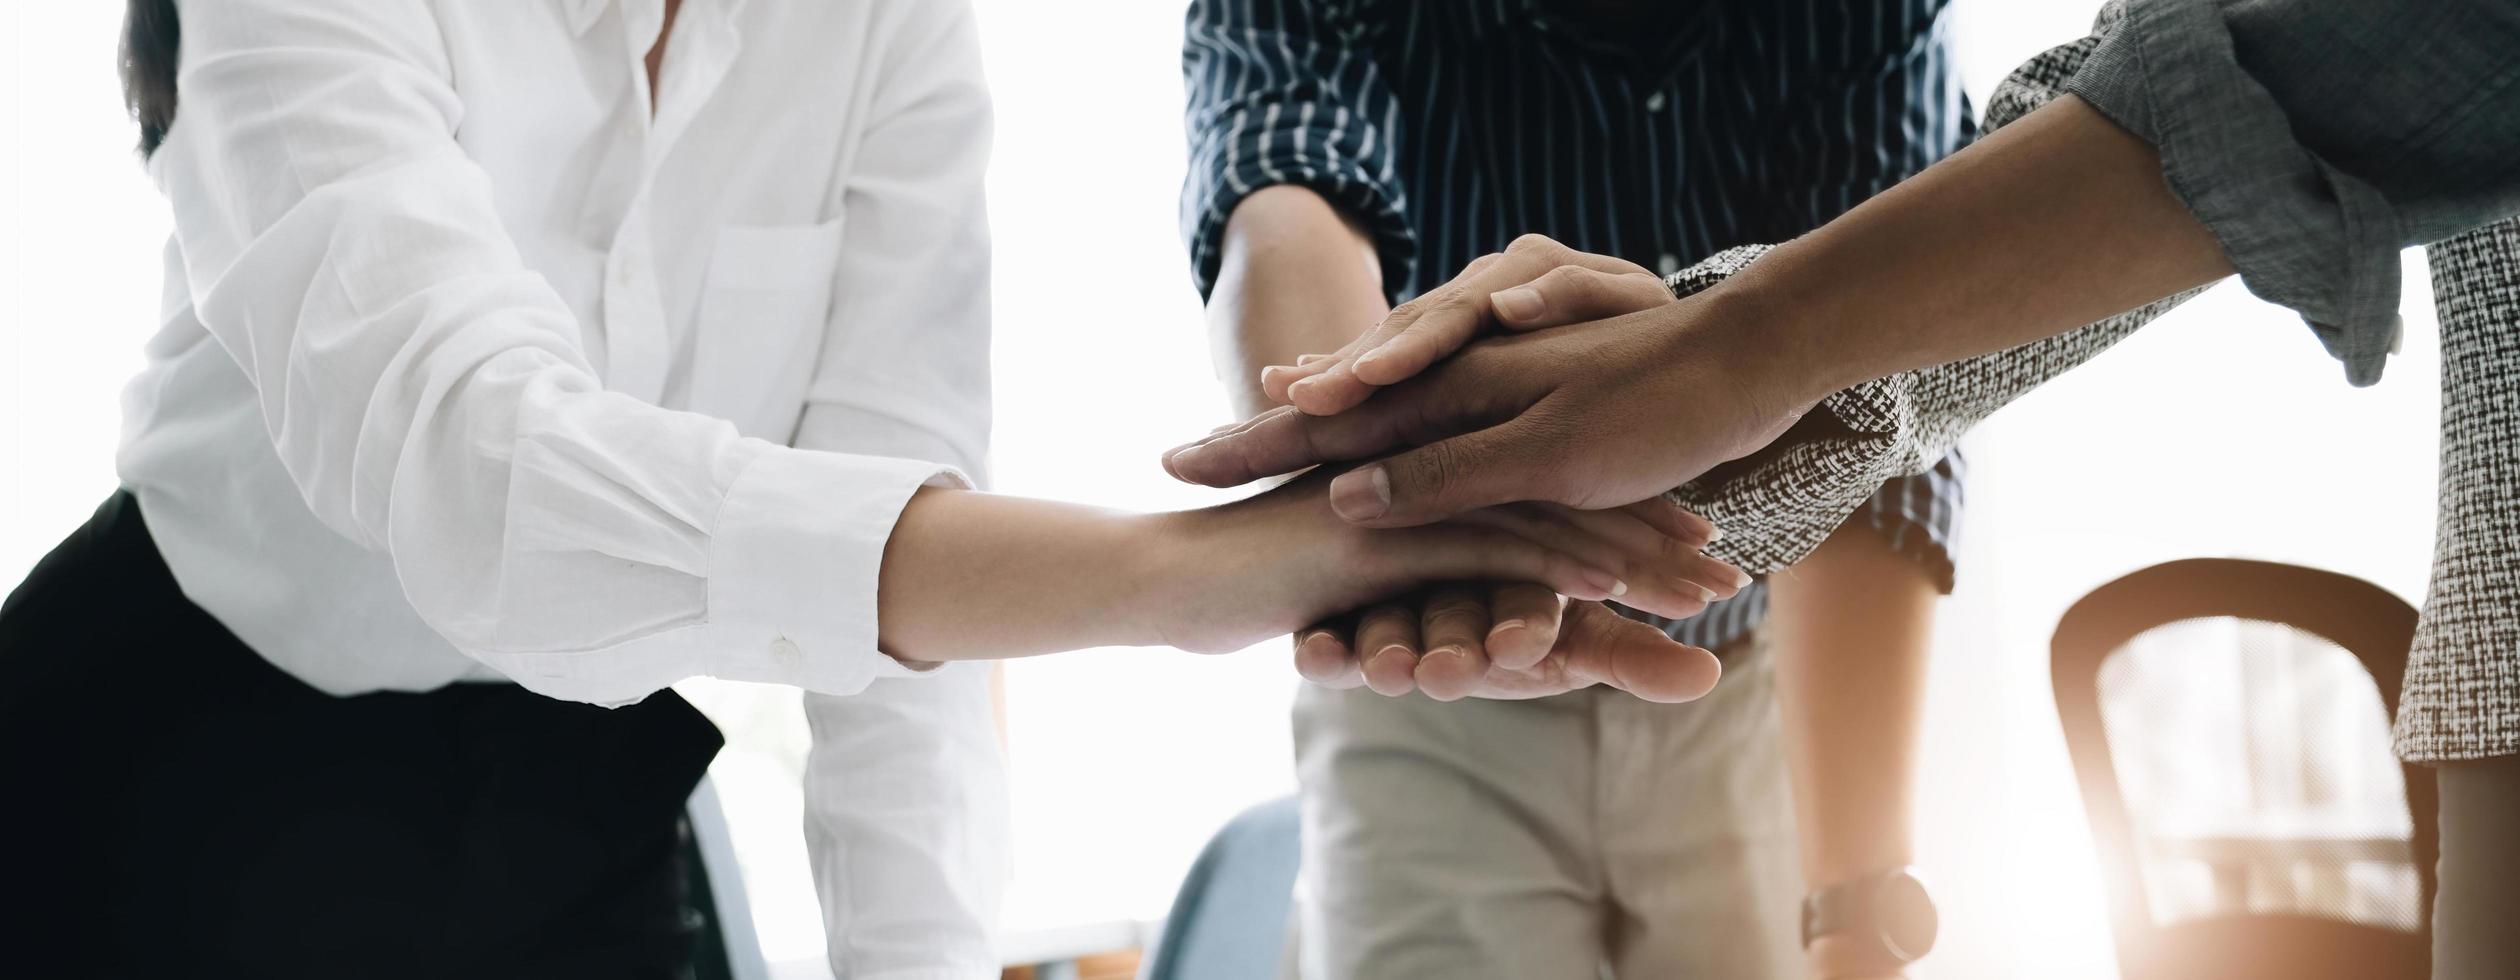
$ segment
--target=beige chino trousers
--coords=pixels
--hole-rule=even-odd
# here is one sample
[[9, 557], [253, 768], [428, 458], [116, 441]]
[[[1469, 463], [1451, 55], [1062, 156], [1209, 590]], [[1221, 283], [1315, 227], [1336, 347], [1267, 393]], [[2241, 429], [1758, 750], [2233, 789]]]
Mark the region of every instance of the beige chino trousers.
[[1769, 657], [1756, 633], [1727, 652], [1725, 678], [1707, 698], [1685, 705], [1656, 705], [1604, 687], [1530, 701], [1434, 701], [1307, 687], [1298, 698], [1294, 726], [1303, 816], [1304, 863], [1292, 964], [1308, 980], [1692, 980], [1760, 980], [1800, 976], [1798, 909], [1802, 891]]

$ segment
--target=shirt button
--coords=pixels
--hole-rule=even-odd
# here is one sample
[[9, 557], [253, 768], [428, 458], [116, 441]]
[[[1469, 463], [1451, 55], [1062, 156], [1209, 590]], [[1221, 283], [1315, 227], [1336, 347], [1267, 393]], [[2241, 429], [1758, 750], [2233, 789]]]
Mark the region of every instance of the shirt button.
[[800, 656], [801, 652], [799, 647], [791, 640], [783, 636], [774, 640], [769, 647], [770, 653], [776, 657], [790, 659]]
[[1658, 267], [1662, 275], [1668, 276], [1674, 274], [1680, 270], [1680, 260], [1675, 254], [1665, 253], [1658, 257]]
[[1646, 111], [1651, 112], [1661, 112], [1667, 103], [1665, 92], [1657, 91], [1648, 95], [1643, 104]]

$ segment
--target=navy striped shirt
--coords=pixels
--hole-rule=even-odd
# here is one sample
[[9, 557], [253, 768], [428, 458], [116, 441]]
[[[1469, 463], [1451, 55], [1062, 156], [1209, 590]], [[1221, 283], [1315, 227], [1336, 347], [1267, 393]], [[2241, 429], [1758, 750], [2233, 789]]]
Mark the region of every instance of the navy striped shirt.
[[[1961, 147], [1976, 131], [1950, 59], [1948, 0], [1718, 0], [1631, 5], [1651, 12], [1627, 19], [1587, 13], [1578, 0], [1193, 0], [1188, 11], [1184, 58], [1190, 162], [1181, 208], [1196, 282], [1203, 295], [1213, 286], [1226, 217], [1251, 191], [1278, 183], [1310, 187], [1357, 219], [1375, 238], [1389, 300], [1400, 303], [1524, 232], [1543, 233], [1581, 250], [1621, 256], [1667, 274], [1727, 246], [1793, 238]], [[1956, 453], [1925, 474], [1888, 483], [1858, 514], [1949, 590], [1963, 465]], [[1692, 620], [1665, 626], [1684, 641], [1720, 649], [1765, 618], [1764, 582]]]

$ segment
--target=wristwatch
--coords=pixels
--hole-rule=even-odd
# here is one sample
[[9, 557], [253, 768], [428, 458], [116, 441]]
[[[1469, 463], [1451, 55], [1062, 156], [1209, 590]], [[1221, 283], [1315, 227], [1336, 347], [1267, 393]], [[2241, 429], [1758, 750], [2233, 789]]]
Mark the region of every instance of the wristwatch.
[[1822, 935], [1840, 935], [1853, 939], [1858, 949], [1878, 950], [1883, 966], [1896, 967], [1916, 961], [1931, 950], [1938, 931], [1938, 913], [1929, 892], [1914, 868], [1902, 866], [1869, 874], [1825, 888], [1805, 898], [1802, 913], [1802, 941], [1806, 949]]

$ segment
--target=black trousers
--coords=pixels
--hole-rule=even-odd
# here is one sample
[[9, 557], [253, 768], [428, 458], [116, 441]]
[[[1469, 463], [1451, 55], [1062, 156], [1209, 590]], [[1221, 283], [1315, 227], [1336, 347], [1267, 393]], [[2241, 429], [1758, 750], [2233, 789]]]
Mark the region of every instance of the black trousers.
[[2441, 852], [2434, 917], [2434, 980], [2509, 980], [2520, 975], [2520, 755], [2491, 759], [2443, 764], [2437, 768]]
[[326, 695], [275, 669], [183, 596], [156, 551], [134, 500], [119, 493], [34, 570], [0, 610], [0, 830], [8, 869], [0, 972], [33, 977], [689, 977], [705, 924], [692, 905], [682, 806], [722, 740], [710, 722], [670, 691], [615, 710], [546, 699], [506, 684], [460, 684], [424, 694]]

